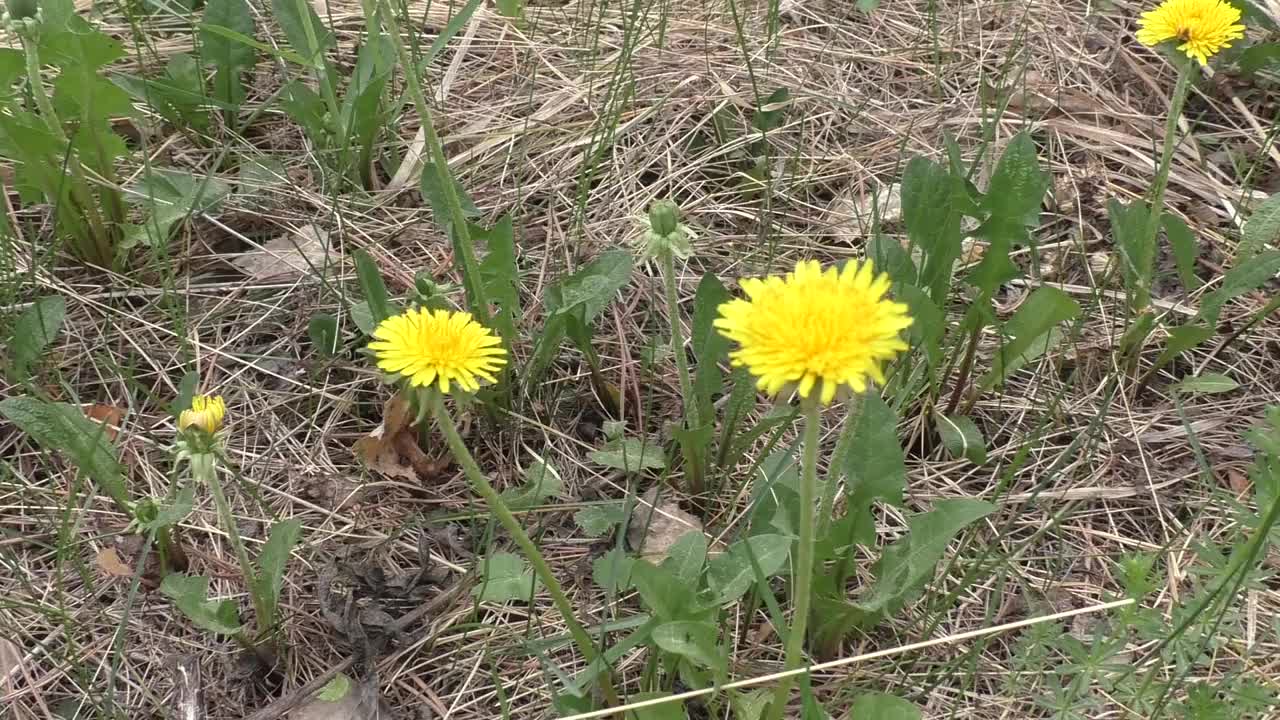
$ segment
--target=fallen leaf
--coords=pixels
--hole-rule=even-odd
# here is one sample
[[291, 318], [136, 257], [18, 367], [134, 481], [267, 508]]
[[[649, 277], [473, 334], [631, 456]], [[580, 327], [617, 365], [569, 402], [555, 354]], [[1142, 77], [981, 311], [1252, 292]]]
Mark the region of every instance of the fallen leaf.
[[958, 260], [961, 265], [966, 266], [978, 263], [982, 260], [987, 249], [985, 245], [978, 242], [971, 238], [967, 238], [962, 241], [962, 252]]
[[1101, 112], [1101, 107], [1097, 101], [1085, 93], [1074, 92], [1033, 70], [1023, 74], [1016, 85], [993, 90], [1007, 97], [1008, 110], [1016, 110], [1021, 113], [1035, 113], [1044, 114], [1055, 112], [1070, 114], [1091, 114]]
[[99, 551], [96, 556], [96, 561], [99, 568], [105, 575], [113, 577], [132, 577], [133, 573], [133, 568], [128, 565], [121, 557], [115, 548], [111, 547], [107, 547]]
[[682, 536], [692, 530], [702, 531], [703, 525], [697, 517], [680, 509], [675, 502], [668, 500], [655, 505], [658, 489], [654, 487], [642, 496], [632, 512], [627, 531], [628, 543], [640, 557], [656, 565], [666, 559], [670, 550]]
[[1230, 489], [1238, 496], [1242, 496], [1249, 490], [1251, 483], [1248, 477], [1242, 472], [1235, 468], [1228, 468], [1226, 472]]
[[289, 715], [290, 720], [389, 720], [392, 716], [390, 709], [382, 699], [376, 685], [370, 682], [357, 682], [346, 679], [345, 684], [341, 681], [332, 681], [318, 692], [310, 701], [292, 711]]
[[404, 394], [398, 393], [385, 403], [382, 423], [367, 436], [357, 441], [353, 449], [357, 457], [372, 470], [388, 476], [410, 480], [429, 480], [439, 476], [448, 465], [447, 457], [434, 459], [425, 453], [419, 445], [410, 405]]
[[118, 435], [119, 429], [124, 413], [124, 409], [106, 405], [94, 404], [84, 408], [84, 412], [87, 417], [105, 425], [104, 434], [108, 440], [114, 442]]
[[666, 457], [661, 446], [655, 442], [633, 438], [619, 438], [610, 439], [601, 449], [587, 453], [593, 462], [609, 467], [630, 472], [642, 472], [646, 469], [662, 469], [666, 467]]
[[502, 603], [513, 601], [527, 601], [539, 583], [523, 558], [512, 553], [491, 553], [482, 559], [479, 566], [480, 576], [471, 593], [483, 602]]
[[1224, 459], [1247, 460], [1252, 460], [1254, 455], [1253, 449], [1244, 444], [1235, 444], [1229, 446], [1211, 449], [1211, 453], [1215, 456]]
[[879, 222], [882, 227], [891, 226], [900, 221], [902, 217], [901, 185], [895, 183], [887, 186], [880, 186], [873, 191], [867, 190], [855, 195], [852, 191], [833, 200], [828, 209], [829, 224], [838, 241], [847, 244], [860, 245], [875, 222]]
[[[96, 554], [95, 561], [102, 574], [107, 577], [133, 578], [147, 544], [145, 536], [137, 534], [116, 535], [113, 546], [102, 549]], [[151, 589], [158, 588], [166, 571], [161, 565], [157, 548], [153, 545], [147, 553], [141, 579], [144, 587]], [[188, 565], [188, 560], [177, 528], [172, 528], [171, 533], [172, 543], [167, 572], [184, 571]]]
[[401, 462], [399, 453], [392, 444], [370, 436], [357, 441], [354, 447], [354, 452], [363, 464], [371, 470], [390, 477], [408, 480], [417, 480], [416, 473], [412, 467]]
[[359, 485], [343, 476], [335, 476], [309, 479], [301, 485], [300, 492], [304, 498], [321, 505], [332, 510], [337, 510], [357, 505], [365, 500], [365, 490]]
[[351, 679], [343, 673], [339, 673], [323, 687], [316, 695], [316, 699], [330, 703], [339, 701], [351, 694]]
[[294, 232], [277, 237], [262, 245], [261, 250], [243, 253], [233, 260], [233, 265], [254, 280], [278, 279], [322, 272], [326, 266], [336, 261], [328, 249], [328, 233], [315, 225], [309, 224], [298, 228]]
[[406, 429], [396, 436], [393, 443], [394, 447], [402, 461], [407, 463], [423, 480], [439, 476], [449, 464], [448, 458], [432, 458], [423, 451], [418, 443], [417, 432], [411, 429]]

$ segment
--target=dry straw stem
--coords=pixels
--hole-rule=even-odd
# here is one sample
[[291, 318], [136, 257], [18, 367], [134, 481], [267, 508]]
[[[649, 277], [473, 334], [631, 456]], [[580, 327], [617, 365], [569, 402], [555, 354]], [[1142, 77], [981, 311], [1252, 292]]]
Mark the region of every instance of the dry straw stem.
[[572, 715], [560, 720], [589, 720], [621, 712], [688, 700], [722, 691], [772, 683], [779, 680], [838, 668], [873, 659], [926, 649], [947, 644], [952, 644], [1042, 623], [1062, 620], [1086, 614], [1100, 612], [1127, 606], [1135, 603], [1131, 598], [1062, 612], [975, 630], [911, 644], [838, 659], [799, 668], [727, 683], [721, 686], [704, 688], [628, 704], [622, 706]]

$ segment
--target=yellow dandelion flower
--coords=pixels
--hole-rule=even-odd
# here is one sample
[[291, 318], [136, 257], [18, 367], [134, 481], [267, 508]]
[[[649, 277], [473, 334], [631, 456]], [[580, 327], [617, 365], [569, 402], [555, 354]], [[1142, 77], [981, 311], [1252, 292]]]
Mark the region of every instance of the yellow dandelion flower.
[[757, 387], [772, 396], [793, 384], [804, 399], [820, 384], [820, 402], [829, 404], [843, 385], [856, 392], [864, 391], [872, 381], [884, 383], [882, 364], [908, 348], [898, 333], [912, 324], [905, 305], [884, 298], [891, 282], [886, 274], [875, 275], [871, 262], [849, 261], [841, 271], [833, 267], [824, 270], [817, 261], [802, 261], [786, 276], [742, 280], [741, 285], [748, 299], [736, 299], [720, 305], [715, 325], [721, 333], [741, 346], [730, 355], [733, 365], [747, 368], [757, 379]]
[[191, 407], [181, 412], [178, 421], [178, 430], [185, 430], [191, 427], [197, 427], [210, 434], [217, 432], [222, 426], [226, 410], [224, 399], [220, 396], [197, 395], [192, 398]]
[[506, 364], [505, 350], [499, 347], [501, 340], [488, 329], [476, 322], [470, 313], [442, 310], [412, 309], [383, 321], [372, 334], [375, 340], [368, 345], [375, 355], [379, 369], [404, 377], [410, 386], [427, 387], [437, 384], [441, 392], [448, 393], [452, 383], [468, 391], [478, 390], [481, 380], [496, 382], [494, 374]]
[[1206, 65], [1209, 58], [1231, 45], [1229, 41], [1244, 38], [1245, 26], [1238, 23], [1241, 17], [1241, 11], [1223, 0], [1165, 0], [1156, 8], [1142, 14], [1137, 35], [1139, 42], [1147, 46], [1154, 46], [1170, 40], [1181, 41], [1178, 50], [1195, 59], [1202, 65]]

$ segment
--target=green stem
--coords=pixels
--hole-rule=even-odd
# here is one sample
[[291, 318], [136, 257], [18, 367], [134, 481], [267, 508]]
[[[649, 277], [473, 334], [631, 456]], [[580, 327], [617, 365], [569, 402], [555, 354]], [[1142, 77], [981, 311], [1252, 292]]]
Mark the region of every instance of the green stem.
[[958, 370], [955, 384], [944, 414], [950, 415], [954, 413], [969, 382], [976, 356], [977, 349], [982, 329], [982, 323], [975, 321], [969, 336], [964, 357]]
[[212, 455], [200, 454], [192, 457], [191, 464], [193, 477], [198, 482], [204, 482], [209, 486], [219, 517], [219, 521], [229, 538], [254, 605], [259, 630], [272, 627], [275, 618], [267, 617], [267, 609], [259, 597], [255, 580], [256, 575], [235, 523], [230, 506], [223, 491]]
[[[794, 608], [791, 626], [786, 637], [784, 670], [797, 668], [801, 662], [810, 609], [813, 573], [815, 530], [815, 504], [817, 480], [817, 463], [820, 417], [820, 407], [816, 395], [802, 401], [805, 418], [801, 480], [799, 488], [799, 504], [800, 512], [798, 532], [799, 536], [791, 586]], [[776, 687], [769, 714], [770, 720], [781, 720], [789, 698], [794, 676], [790, 676], [780, 680]]]
[[[467, 478], [493, 514], [509, 533], [525, 556], [551, 597], [553, 603], [565, 622], [571, 637], [588, 663], [595, 663], [599, 654], [589, 634], [575, 616], [572, 605], [538, 548], [484, 475], [460, 436], [439, 392], [431, 391], [429, 402], [434, 416], [456, 461], [460, 464]], [[601, 688], [608, 703], [614, 706], [619, 702], [607, 671], [601, 677]]]
[[1176, 143], [1177, 123], [1188, 95], [1192, 76], [1197, 64], [1187, 57], [1182, 64], [1171, 100], [1170, 109], [1166, 121], [1161, 157], [1152, 186], [1147, 219], [1143, 236], [1144, 258], [1129, 258], [1129, 262], [1141, 263], [1137, 268], [1137, 285], [1134, 289], [1131, 305], [1134, 312], [1144, 310], [1150, 302], [1151, 264], [1154, 260], [1156, 238], [1161, 224], [1164, 197], [1171, 168], [1171, 163]]
[[166, 576], [173, 570], [170, 566], [170, 561], [172, 557], [172, 538], [168, 527], [159, 527], [156, 531], [155, 536], [162, 576]]
[[[673, 253], [669, 250], [657, 253], [663, 276], [664, 291], [671, 329], [671, 347], [676, 364], [684, 414], [683, 422], [686, 428], [699, 427], [702, 423], [689, 369], [679, 305], [677, 282], [675, 275]], [[695, 459], [687, 470], [688, 480], [688, 491], [693, 495], [702, 495], [704, 488], [703, 467], [704, 449], [699, 446], [685, 449], [689, 457]]]
[[42, 79], [38, 49], [35, 42], [24, 38], [22, 42], [26, 60], [26, 67], [28, 84], [37, 108], [42, 118], [56, 138], [64, 142], [66, 138], [59, 117], [55, 111], [44, 87]]
[[435, 130], [432, 112], [422, 92], [420, 79], [409, 75], [419, 66], [412, 62], [400, 33], [398, 22], [394, 9], [388, 3], [384, 19], [388, 31], [394, 39], [400, 66], [405, 69], [407, 88], [420, 118], [425, 144], [428, 149], [439, 187], [444, 196], [450, 216], [448, 223], [444, 223], [456, 240], [461, 261], [465, 287], [471, 310], [481, 324], [489, 326], [491, 317], [487, 296], [479, 270], [479, 264], [470, 232], [456, 187], [449, 169], [439, 137]]
[[858, 422], [860, 406], [860, 395], [855, 395], [848, 401], [844, 425], [831, 458], [827, 481], [820, 490], [817, 535], [825, 536], [830, 526], [839, 478], [845, 474], [845, 464], [847, 456], [852, 448]]
[[679, 309], [677, 285], [674, 268], [673, 254], [668, 251], [657, 253], [663, 275], [663, 282], [671, 329], [671, 346], [678, 372], [680, 389], [683, 397], [686, 419], [695, 423], [700, 421], [697, 412], [697, 404], [693, 389], [689, 368], [684, 346], [685, 342]]

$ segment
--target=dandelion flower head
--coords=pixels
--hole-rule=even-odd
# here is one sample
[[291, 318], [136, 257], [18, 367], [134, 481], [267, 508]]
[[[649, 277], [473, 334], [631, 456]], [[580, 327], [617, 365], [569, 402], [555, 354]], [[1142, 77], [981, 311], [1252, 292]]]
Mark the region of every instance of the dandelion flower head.
[[1239, 23], [1241, 11], [1223, 0], [1165, 0], [1156, 8], [1142, 14], [1137, 35], [1139, 42], [1147, 46], [1154, 46], [1166, 41], [1179, 41], [1178, 50], [1195, 59], [1202, 65], [1206, 65], [1210, 58], [1229, 46], [1231, 41], [1244, 37], [1245, 26]]
[[757, 378], [757, 387], [772, 396], [793, 385], [802, 398], [808, 398], [817, 387], [821, 403], [829, 404], [842, 386], [859, 393], [873, 382], [884, 383], [883, 364], [908, 347], [898, 334], [912, 323], [905, 305], [885, 298], [891, 282], [886, 274], [876, 275], [871, 263], [851, 260], [842, 269], [824, 268], [816, 261], [801, 261], [787, 276], [743, 280], [740, 284], [747, 297], [722, 304], [715, 325], [721, 333], [740, 346], [729, 355], [734, 366], [745, 367]]
[[373, 332], [374, 341], [367, 346], [374, 352], [378, 368], [403, 377], [410, 386], [427, 388], [434, 384], [446, 395], [454, 384], [469, 392], [480, 388], [480, 381], [495, 382], [494, 374], [506, 364], [505, 350], [499, 346], [501, 340], [487, 328], [476, 322], [470, 313], [419, 308], [385, 319]]
[[178, 421], [178, 427], [180, 431], [192, 427], [196, 427], [210, 434], [217, 432], [222, 426], [226, 410], [224, 401], [221, 396], [195, 395], [192, 399], [190, 408], [181, 412]]

